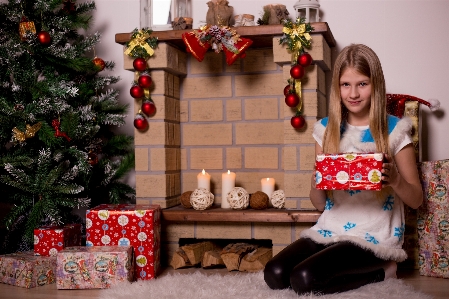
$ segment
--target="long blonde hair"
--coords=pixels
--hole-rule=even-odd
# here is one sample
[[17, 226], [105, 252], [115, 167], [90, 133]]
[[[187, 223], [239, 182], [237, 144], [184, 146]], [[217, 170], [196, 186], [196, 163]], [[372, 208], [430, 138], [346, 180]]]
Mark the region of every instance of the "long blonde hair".
[[346, 118], [347, 110], [342, 103], [340, 93], [340, 78], [343, 72], [349, 67], [356, 69], [359, 73], [369, 77], [372, 85], [370, 112], [370, 120], [369, 127], [375, 143], [377, 151], [390, 154], [390, 150], [388, 144], [388, 130], [386, 106], [386, 92], [385, 81], [380, 61], [378, 57], [372, 49], [362, 44], [351, 44], [342, 50], [335, 61], [332, 78], [332, 82], [329, 105], [329, 111], [328, 122], [323, 139], [323, 149], [324, 153], [338, 153], [340, 145], [340, 127], [342, 123]]

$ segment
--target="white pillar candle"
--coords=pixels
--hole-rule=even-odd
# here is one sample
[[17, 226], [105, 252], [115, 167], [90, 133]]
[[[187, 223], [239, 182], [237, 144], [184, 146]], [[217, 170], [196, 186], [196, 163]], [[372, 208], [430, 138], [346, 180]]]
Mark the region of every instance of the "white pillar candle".
[[209, 174], [203, 169], [197, 176], [197, 188], [204, 188], [210, 191], [210, 174]]
[[[275, 186], [275, 179], [273, 178], [264, 178], [262, 179], [261, 180], [261, 191], [267, 194], [269, 199], [271, 199], [272, 193], [274, 192]], [[271, 204], [271, 201], [270, 202]]]
[[236, 175], [235, 173], [228, 170], [228, 172], [222, 174], [222, 193], [221, 208], [225, 209], [229, 209], [230, 207], [229, 203], [227, 200], [227, 195], [235, 186], [235, 181]]

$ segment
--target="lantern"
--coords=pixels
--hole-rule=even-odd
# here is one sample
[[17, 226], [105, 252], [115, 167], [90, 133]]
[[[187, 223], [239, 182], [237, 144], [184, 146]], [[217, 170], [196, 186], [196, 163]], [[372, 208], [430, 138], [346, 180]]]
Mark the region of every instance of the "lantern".
[[305, 18], [305, 22], [307, 23], [312, 22], [319, 22], [320, 19], [319, 14], [319, 10], [320, 4], [319, 6], [318, 0], [299, 0], [293, 6], [296, 12], [296, 17], [299, 18]]
[[179, 20], [181, 18], [191, 24], [192, 16], [192, 0], [140, 0], [141, 21], [139, 26], [142, 28], [146, 27], [151, 29], [154, 31], [163, 31], [172, 29], [172, 23]]

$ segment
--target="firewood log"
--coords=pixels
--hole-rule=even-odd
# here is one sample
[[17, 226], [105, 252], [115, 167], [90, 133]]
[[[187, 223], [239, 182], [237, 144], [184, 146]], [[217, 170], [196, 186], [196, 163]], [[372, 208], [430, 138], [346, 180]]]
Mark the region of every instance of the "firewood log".
[[246, 272], [257, 272], [263, 270], [268, 261], [272, 258], [272, 248], [260, 247], [245, 255], [242, 259], [239, 267], [239, 271]]
[[183, 251], [185, 252], [188, 258], [188, 259], [192, 265], [196, 265], [200, 263], [203, 259], [203, 256], [206, 251], [212, 250], [216, 247], [215, 246], [212, 242], [206, 241], [205, 242], [201, 242], [199, 243], [182, 246]]
[[186, 254], [182, 248], [180, 246], [173, 255], [170, 265], [171, 266], [175, 269], [189, 267], [193, 266], [192, 265], [189, 260]]
[[201, 264], [204, 269], [217, 267], [221, 266], [225, 266], [224, 262], [220, 255], [221, 250], [212, 250], [205, 252]]
[[255, 245], [250, 244], [246, 243], [231, 243], [233, 244], [229, 244], [225, 247], [223, 249], [220, 255], [224, 262], [228, 271], [236, 270], [240, 269], [239, 268], [240, 263], [243, 256], [257, 248], [257, 246]]

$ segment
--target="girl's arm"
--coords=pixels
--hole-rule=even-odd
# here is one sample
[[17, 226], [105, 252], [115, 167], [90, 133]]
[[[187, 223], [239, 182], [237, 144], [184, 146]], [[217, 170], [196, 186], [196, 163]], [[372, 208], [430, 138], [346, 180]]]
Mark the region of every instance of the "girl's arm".
[[382, 179], [385, 183], [385, 186], [391, 186], [399, 198], [406, 204], [412, 208], [416, 209], [422, 204], [423, 198], [423, 194], [416, 163], [414, 150], [412, 144], [409, 144], [402, 149], [394, 156], [394, 160], [387, 156], [387, 162], [383, 164], [382, 174]]
[[[326, 202], [326, 194], [324, 190], [322, 190], [316, 189], [316, 172], [314, 172], [311, 179], [311, 182], [310, 199], [315, 208], [316, 208], [320, 211], [324, 211], [324, 209]], [[322, 153], [322, 149], [320, 145], [317, 143], [315, 145], [315, 155]]]

